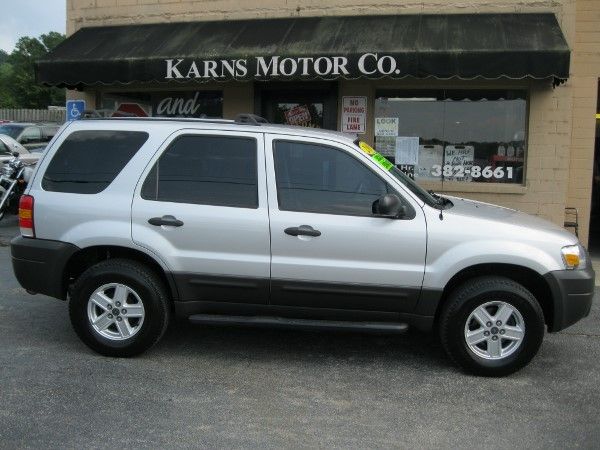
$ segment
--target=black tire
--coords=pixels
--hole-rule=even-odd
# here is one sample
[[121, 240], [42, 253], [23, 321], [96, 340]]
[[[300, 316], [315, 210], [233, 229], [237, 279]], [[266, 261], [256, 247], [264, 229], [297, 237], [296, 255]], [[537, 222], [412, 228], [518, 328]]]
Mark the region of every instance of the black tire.
[[[72, 325], [79, 338], [93, 350], [105, 356], [128, 357], [137, 355], [147, 350], [158, 342], [168, 327], [170, 317], [169, 298], [164, 284], [156, 273], [143, 264], [125, 259], [110, 259], [101, 262], [87, 269], [78, 279], [72, 289], [69, 302], [69, 312]], [[88, 301], [95, 290], [108, 283], [119, 283], [127, 285], [135, 291], [143, 304], [145, 316], [138, 332], [130, 338], [116, 341], [106, 338], [94, 330], [88, 316]]]
[[[465, 282], [454, 290], [449, 296], [439, 317], [439, 331], [442, 344], [445, 350], [451, 359], [466, 371], [480, 376], [505, 376], [517, 371], [529, 363], [538, 351], [543, 340], [545, 329], [543, 312], [539, 304], [533, 295], [521, 285], [507, 278], [490, 276], [476, 278]], [[467, 344], [465, 336], [465, 327], [470, 314], [478, 307], [492, 301], [502, 301], [508, 303], [518, 310], [524, 320], [525, 332], [521, 343], [513, 353], [500, 359], [486, 359], [472, 351]]]

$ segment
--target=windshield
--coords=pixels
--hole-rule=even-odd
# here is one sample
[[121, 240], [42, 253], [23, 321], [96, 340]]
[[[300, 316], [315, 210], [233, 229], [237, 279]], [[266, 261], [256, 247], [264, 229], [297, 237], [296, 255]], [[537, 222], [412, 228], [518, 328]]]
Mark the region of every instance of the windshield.
[[12, 125], [4, 125], [0, 126], [0, 134], [4, 134], [9, 136], [15, 139], [18, 137], [23, 128], [23, 127]]
[[356, 143], [362, 151], [370, 156], [381, 166], [385, 169], [416, 196], [425, 203], [430, 206], [438, 208], [444, 204], [436, 197], [417, 185], [415, 181], [401, 171], [384, 157], [375, 151], [374, 149], [364, 142], [357, 140]]
[[430, 206], [434, 206], [435, 207], [439, 206], [439, 201], [431, 194], [418, 185], [417, 185], [415, 181], [405, 174], [395, 166], [388, 172], [404, 185], [414, 194], [421, 200]]

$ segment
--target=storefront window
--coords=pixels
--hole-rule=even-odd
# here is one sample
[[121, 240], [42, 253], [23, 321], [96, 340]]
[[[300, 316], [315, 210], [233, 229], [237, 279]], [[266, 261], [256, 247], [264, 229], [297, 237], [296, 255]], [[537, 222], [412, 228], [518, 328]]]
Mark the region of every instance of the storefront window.
[[102, 96], [102, 108], [99, 112], [103, 115], [110, 117], [144, 116], [167, 117], [222, 117], [223, 111], [223, 95], [221, 91], [202, 91], [192, 90], [190, 91], [155, 92], [107, 93]]
[[377, 92], [375, 107], [375, 149], [392, 161], [403, 171], [418, 181], [450, 181], [523, 184], [524, 178], [524, 167], [526, 155], [527, 91], [519, 90], [408, 90]]

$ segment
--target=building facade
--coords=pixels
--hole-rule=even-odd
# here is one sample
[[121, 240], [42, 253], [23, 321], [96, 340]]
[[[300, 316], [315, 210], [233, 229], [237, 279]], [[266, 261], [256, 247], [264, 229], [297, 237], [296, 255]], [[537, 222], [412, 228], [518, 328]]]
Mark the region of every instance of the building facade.
[[380, 0], [247, 0], [243, 3], [226, 0], [67, 0], [67, 42], [37, 68], [42, 83], [68, 87], [70, 98], [85, 99], [87, 107], [104, 115], [221, 116], [231, 119], [240, 113], [255, 113], [275, 122], [335, 129], [353, 133], [374, 146], [428, 189], [516, 208], [564, 224], [566, 207], [578, 208], [579, 235], [584, 244], [589, 238], [600, 64], [600, 0], [510, 0], [389, 2]]

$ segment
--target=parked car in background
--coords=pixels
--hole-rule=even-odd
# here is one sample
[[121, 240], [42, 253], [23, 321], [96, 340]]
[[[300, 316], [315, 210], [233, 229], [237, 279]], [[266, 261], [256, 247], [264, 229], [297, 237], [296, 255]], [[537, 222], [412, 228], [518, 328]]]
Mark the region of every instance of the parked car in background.
[[10, 160], [13, 156], [13, 152], [19, 153], [19, 158], [27, 165], [34, 164], [38, 161], [42, 154], [41, 152], [32, 153], [27, 149], [11, 137], [0, 133], [0, 165], [2, 165]]
[[43, 147], [49, 142], [61, 126], [57, 124], [46, 124], [24, 123], [9, 123], [0, 125], [0, 134], [4, 134], [9, 136], [28, 149]]

